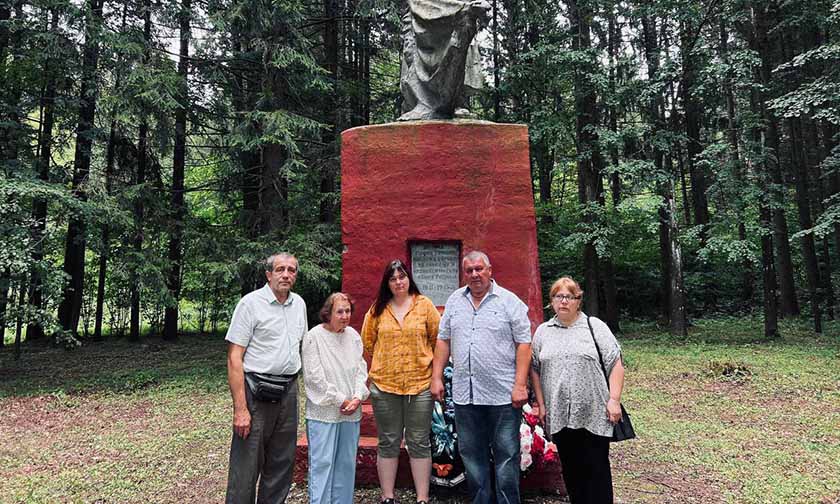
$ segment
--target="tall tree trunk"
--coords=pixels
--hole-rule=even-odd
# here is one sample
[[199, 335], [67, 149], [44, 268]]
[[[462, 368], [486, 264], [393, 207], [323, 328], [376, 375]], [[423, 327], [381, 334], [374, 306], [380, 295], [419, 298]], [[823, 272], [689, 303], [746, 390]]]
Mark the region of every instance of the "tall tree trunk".
[[[5, 110], [0, 110], [0, 165], [3, 169], [3, 174], [6, 179], [10, 178], [13, 170], [11, 161], [17, 161], [22, 123], [20, 105], [20, 101], [23, 91], [21, 84], [7, 73], [7, 66], [10, 52], [12, 53], [11, 66], [16, 66], [20, 57], [19, 49], [23, 38], [20, 33], [11, 31], [8, 22], [11, 18], [12, 11], [10, 2], [0, 2], [0, 79], [5, 84], [0, 92], [0, 98], [4, 102]], [[12, 271], [9, 265], [5, 265], [0, 276], [0, 347], [5, 346], [5, 332], [8, 321], [7, 312], [10, 304], [14, 304], [14, 290], [10, 291], [12, 284]], [[23, 19], [23, 11], [22, 2], [16, 1], [14, 5], [15, 20]]]
[[601, 259], [600, 270], [603, 274], [602, 276], [603, 282], [603, 294], [604, 302], [603, 319], [614, 333], [620, 332], [620, 313], [618, 307], [616, 282], [615, 277], [614, 265], [611, 257], [606, 257]]
[[822, 267], [820, 273], [820, 277], [822, 281], [821, 287], [825, 293], [826, 313], [829, 320], [835, 320], [835, 315], [836, 297], [832, 279], [832, 269], [831, 257], [829, 247], [829, 241], [826, 237], [820, 240], [820, 252]]
[[[149, 153], [148, 136], [149, 138], [148, 110], [141, 110], [141, 119], [138, 136], [138, 159], [135, 183], [137, 191], [134, 203], [134, 235], [132, 241], [134, 253], [134, 259], [130, 273], [130, 313], [129, 340], [135, 342], [140, 340], [141, 334], [141, 293], [142, 281], [139, 272], [142, 263], [140, 259], [143, 255], [145, 201], [146, 191], [145, 187]], [[142, 12], [144, 23], [144, 47], [143, 65], [149, 65], [151, 49], [151, 0], [144, 0]], [[145, 104], [140, 105], [145, 109]]]
[[[684, 23], [680, 32], [681, 51], [680, 52], [683, 62], [682, 82], [680, 87], [685, 115], [685, 124], [687, 140], [687, 153], [686, 160], [691, 182], [691, 194], [694, 211], [695, 225], [706, 226], [709, 222], [709, 215], [708, 202], [706, 194], [707, 186], [706, 176], [702, 168], [698, 167], [696, 161], [696, 156], [702, 152], [703, 148], [700, 136], [700, 129], [702, 114], [701, 105], [697, 99], [692, 93], [697, 80], [697, 65], [692, 46], [693, 31], [688, 23]], [[705, 240], [705, 230], [701, 235], [701, 240]]]
[[[614, 266], [611, 256], [602, 259], [600, 269], [603, 273], [604, 320], [615, 334], [620, 332], [620, 314], [618, 306]], [[608, 30], [607, 40], [609, 61], [609, 92], [613, 97], [616, 93], [617, 82], [616, 68], [620, 35], [620, 30], [617, 25], [614, 9], [609, 7], [607, 14], [608, 18], [607, 26]], [[619, 157], [618, 146], [614, 144], [610, 150], [610, 162], [613, 169], [609, 179], [610, 190], [612, 197], [612, 212], [616, 212], [622, 196], [620, 176], [618, 172]], [[610, 131], [615, 135], [618, 131], [617, 120], [618, 113], [616, 104], [614, 103], [608, 106], [608, 119]], [[606, 206], [605, 191], [601, 189], [599, 200], [600, 204]]]
[[186, 213], [184, 197], [184, 187], [186, 156], [186, 140], [187, 116], [190, 105], [188, 89], [191, 0], [182, 0], [179, 16], [180, 41], [179, 60], [178, 64], [180, 105], [176, 111], [174, 153], [173, 158], [172, 207], [174, 218], [169, 245], [169, 258], [170, 268], [168, 273], [167, 284], [173, 302], [165, 308], [163, 339], [171, 342], [177, 338], [181, 284], [182, 260], [183, 260], [182, 247]]
[[668, 229], [669, 291], [669, 326], [672, 334], [684, 336], [687, 334], [687, 325], [685, 303], [681, 249], [678, 239], [678, 232], [677, 211], [674, 198], [673, 181], [670, 177], [664, 184], [662, 194], [665, 200], [662, 216]]
[[11, 156], [9, 150], [16, 151], [16, 142], [12, 142], [19, 123], [13, 121], [14, 127], [9, 124], [4, 124], [8, 117], [19, 115], [18, 109], [22, 90], [19, 82], [14, 78], [14, 74], [7, 73], [8, 68], [16, 68], [20, 54], [19, 48], [23, 37], [19, 30], [13, 33], [11, 29], [12, 7], [14, 6], [15, 16], [13, 20], [23, 22], [23, 15], [22, 6], [20, 1], [1, 0], [0, 5], [0, 82], [4, 83], [3, 88], [0, 92], [0, 97], [3, 101], [4, 108], [0, 110], [0, 147], [0, 161], [17, 158]]
[[682, 150], [676, 146], [674, 154], [677, 160], [677, 168], [680, 179], [680, 186], [682, 198], [684, 218], [683, 221], [686, 226], [691, 226], [692, 222], [691, 200], [688, 195], [685, 168], [683, 159]]
[[780, 159], [781, 153], [781, 145], [777, 120], [768, 110], [765, 103], [763, 103], [764, 116], [767, 126], [767, 142], [775, 158], [769, 162], [769, 170], [772, 186], [769, 193], [773, 196], [772, 211], [774, 240], [778, 266], [777, 270], [780, 290], [780, 315], [785, 316], [795, 316], [800, 314], [800, 308], [794, 278], [794, 270], [790, 244], [790, 236], [785, 209], [785, 183], [782, 175]]
[[[822, 215], [825, 210], [823, 203], [828, 196], [827, 181], [823, 176], [820, 164], [826, 157], [826, 152], [823, 148], [823, 144], [819, 143], [819, 131], [814, 121], [808, 121], [808, 131], [805, 137], [805, 145], [810, 158], [809, 164], [813, 170], [813, 177], [816, 183], [816, 196], [813, 210], [816, 215]], [[836, 300], [832, 279], [833, 275], [831, 257], [829, 246], [829, 236], [819, 238], [820, 258], [820, 269], [821, 289], [824, 294], [826, 313], [829, 320], [834, 320]]]
[[[824, 152], [830, 157], [838, 144], [837, 131], [837, 127], [825, 120], [821, 126], [824, 145]], [[828, 183], [829, 189], [828, 193], [830, 197], [836, 195], [840, 192], [840, 170], [835, 169], [829, 176]], [[834, 222], [834, 226], [835, 253], [840, 255], [840, 222]]]
[[5, 347], [5, 334], [7, 321], [6, 317], [8, 301], [9, 301], [9, 291], [11, 284], [11, 270], [7, 265], [0, 274], [0, 348]]
[[101, 237], [103, 250], [100, 254], [98, 268], [96, 301], [95, 310], [93, 340], [99, 342], [102, 338], [102, 332], [104, 313], [104, 309], [105, 287], [107, 275], [107, 267], [110, 248], [110, 228], [106, 223], [103, 228]]
[[[102, 339], [102, 331], [104, 312], [104, 302], [108, 260], [110, 253], [110, 226], [106, 221], [103, 225], [101, 240], [102, 240], [102, 250], [99, 258], [96, 301], [93, 338], [97, 342]], [[115, 159], [116, 143], [116, 131], [117, 125], [116, 121], [112, 121], [110, 127], [109, 137], [106, 149], [106, 163], [104, 177], [105, 188], [106, 194], [110, 194], [111, 190]], [[119, 77], [117, 77], [117, 82], [115, 88], [119, 89]]]
[[19, 360], [21, 355], [22, 337], [23, 321], [24, 301], [26, 296], [25, 279], [21, 277], [17, 281], [18, 286], [17, 291], [18, 297], [17, 304], [15, 330], [14, 347], [14, 359]]
[[[240, 151], [239, 158], [243, 171], [241, 187], [243, 206], [241, 223], [244, 229], [244, 234], [249, 240], [254, 241], [261, 235], [261, 225], [260, 220], [261, 210], [260, 191], [263, 168], [262, 161], [259, 153], [252, 150]], [[241, 286], [241, 294], [244, 295], [255, 289], [260, 279], [255, 269], [249, 266], [244, 266], [240, 272]]]
[[[102, 235], [102, 249], [99, 260], [93, 340], [97, 341], [101, 340], [104, 314], [104, 302], [108, 260], [110, 253], [110, 226], [107, 222], [103, 224]], [[106, 162], [104, 175], [105, 193], [110, 195], [115, 162], [117, 125], [117, 120], [111, 120], [109, 135], [106, 150]], [[120, 33], [124, 32], [126, 25], [128, 9], [127, 1], [123, 6]], [[115, 79], [114, 89], [118, 92], [121, 88], [121, 74], [118, 70]]]
[[552, 196], [552, 192], [551, 188], [553, 180], [553, 159], [554, 155], [552, 150], [546, 146], [543, 140], [533, 143], [533, 157], [536, 167], [539, 184], [539, 201], [543, 203], [547, 203], [551, 201]]
[[500, 93], [501, 77], [500, 79], [501, 66], [499, 49], [498, 0], [492, 0], [492, 26], [493, 48], [492, 60], [493, 64], [493, 80], [494, 84], [493, 91], [493, 118], [494, 122], [501, 122], [501, 97]]
[[[599, 125], [594, 86], [589, 81], [587, 68], [574, 68], [574, 84], [576, 127], [576, 141], [580, 204], [584, 207], [584, 222], [591, 226], [595, 223], [595, 218], [589, 206], [598, 202], [598, 189], [602, 163], [594, 128]], [[599, 262], [593, 239], [584, 244], [583, 256], [584, 266], [584, 309], [588, 315], [599, 316]], [[588, 4], [588, 0], [573, 0], [568, 2], [570, 29], [572, 36], [572, 47], [573, 51], [586, 52], [591, 48], [591, 8]]]
[[[759, 219], [761, 230], [762, 268], [764, 332], [765, 339], [775, 339], [780, 336], [778, 326], [778, 287], [773, 246], [774, 232], [773, 217], [771, 208], [773, 197], [769, 189], [770, 171], [769, 166], [772, 162], [767, 154], [767, 147], [765, 143], [766, 135], [758, 121], [754, 120], [751, 130], [752, 143], [759, 149], [758, 155], [760, 171], [757, 173], [759, 186], [763, 194], [760, 200]], [[762, 117], [762, 110], [761, 97], [758, 90], [753, 87], [750, 97], [751, 111], [754, 117]]]
[[[724, 91], [726, 99], [727, 125], [727, 138], [729, 145], [729, 156], [733, 177], [739, 190], [744, 185], [743, 166], [739, 151], [738, 128], [736, 121], [736, 106], [732, 80], [732, 72], [728, 70], [725, 78]], [[742, 279], [741, 300], [744, 307], [748, 307], [752, 302], [754, 295], [754, 289], [755, 277], [752, 262], [746, 257], [742, 262], [742, 269], [741, 273]], [[745, 208], [744, 207], [743, 196], [739, 194], [736, 201], [737, 229], [739, 240], [743, 243], [747, 242], [746, 229], [744, 221]], [[719, 28], [720, 32], [720, 56], [723, 61], [729, 64], [728, 32], [724, 21], [721, 19]]]
[[760, 111], [762, 120], [765, 125], [765, 138], [769, 153], [765, 164], [770, 178], [769, 190], [773, 224], [773, 240], [776, 251], [777, 270], [780, 297], [779, 312], [782, 317], [798, 315], [800, 311], [794, 280], [793, 262], [790, 248], [788, 227], [785, 212], [785, 188], [780, 162], [781, 151], [778, 120], [772, 113], [767, 104], [773, 84], [771, 74], [779, 59], [776, 55], [776, 49], [779, 44], [776, 38], [770, 39], [770, 32], [775, 29], [776, 19], [778, 15], [772, 3], [754, 5], [748, 12], [751, 21], [748, 31], [742, 34], [748, 42], [750, 49], [755, 50], [761, 60], [757, 73], [757, 79], [763, 86], [757, 97], [757, 107]]
[[772, 216], [768, 203], [762, 203], [760, 207], [760, 225], [764, 231], [761, 236], [762, 258], [763, 300], [764, 330], [765, 339], [774, 339], [779, 337], [778, 324], [777, 282], [774, 261], [772, 226]]
[[319, 215], [321, 223], [330, 224], [334, 223], [336, 219], [336, 208], [334, 197], [336, 190], [336, 179], [338, 171], [338, 147], [337, 140], [340, 129], [338, 108], [339, 64], [339, 26], [338, 19], [340, 15], [338, 0], [324, 0], [325, 21], [324, 26], [324, 50], [325, 60], [324, 65], [333, 83], [333, 87], [326, 95], [324, 102], [324, 112], [329, 126], [323, 130], [322, 141], [325, 146], [326, 154], [321, 166]]
[[[800, 118], [791, 118], [787, 119], [790, 137], [791, 158], [795, 171], [795, 187], [800, 227], [804, 230], [813, 228], [813, 223], [811, 213], [811, 200], [809, 192], [810, 183], [808, 173], [807, 158], [804, 148], [801, 122]], [[800, 241], [802, 249], [803, 261], [805, 263], [809, 297], [815, 332], [822, 333], [822, 322], [820, 277], [813, 233], [803, 235]]]
[[[90, 15], [87, 19], [86, 26], [80, 97], [79, 119], [77, 129], [72, 186], [74, 196], [81, 201], [87, 201], [86, 184], [90, 168], [95, 116], [98, 92], [97, 79], [97, 69], [99, 53], [98, 41], [102, 16], [103, 0], [88, 0]], [[59, 309], [59, 318], [63, 329], [75, 334], [77, 330], [83, 298], [86, 240], [85, 236], [86, 226], [84, 216], [74, 214], [70, 219], [66, 240], [63, 271], [71, 279], [63, 291], [63, 299]]]
[[[49, 183], [50, 163], [52, 155], [53, 133], [55, 118], [56, 84], [56, 76], [53, 68], [56, 62], [51, 58], [47, 58], [42, 70], [45, 78], [44, 91], [41, 98], [41, 126], [39, 138], [37, 167], [39, 180], [45, 183]], [[29, 285], [29, 302], [31, 313], [37, 314], [43, 310], [43, 271], [44, 245], [48, 207], [47, 200], [43, 198], [35, 198], [33, 202], [33, 217], [34, 225], [31, 232], [32, 244], [31, 258], [32, 262], [32, 270]], [[26, 331], [27, 339], [31, 341], [40, 340], [45, 336], [43, 327], [40, 321], [40, 317], [36, 315], [27, 325]], [[57, 33], [59, 19], [58, 10], [54, 8], [50, 10], [50, 33]]]
[[[667, 302], [667, 309], [670, 332], [676, 335], [686, 335], [687, 329], [681, 251], [678, 239], [679, 228], [676, 219], [676, 207], [673, 194], [673, 173], [669, 173], [667, 179], [658, 184], [657, 191], [662, 200], [659, 211], [660, 221], [660, 248], [662, 260], [662, 271]], [[660, 49], [657, 37], [656, 20], [645, 13], [642, 20], [644, 50], [647, 62], [649, 83], [659, 78], [660, 64]], [[664, 98], [661, 92], [657, 92], [648, 108], [649, 119], [653, 125], [651, 134], [654, 135], [665, 128], [664, 119]], [[653, 150], [654, 161], [657, 172], [664, 173], [663, 161], [665, 155], [659, 146], [654, 145]]]

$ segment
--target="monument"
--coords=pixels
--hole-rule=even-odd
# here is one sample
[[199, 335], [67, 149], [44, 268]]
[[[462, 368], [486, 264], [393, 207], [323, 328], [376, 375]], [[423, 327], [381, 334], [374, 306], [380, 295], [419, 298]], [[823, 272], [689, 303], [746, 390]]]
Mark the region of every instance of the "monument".
[[[384, 266], [395, 258], [408, 264], [419, 287], [441, 310], [448, 296], [462, 284], [461, 258], [471, 250], [483, 250], [491, 258], [494, 278], [528, 304], [532, 331], [543, 321], [543, 312], [527, 126], [456, 118], [466, 116], [464, 95], [482, 83], [475, 34], [487, 17], [489, 6], [485, 0], [407, 0], [407, 10], [403, 18], [403, 44], [401, 74], [403, 113], [398, 122], [348, 129], [341, 134], [341, 201], [343, 256], [342, 291], [351, 295], [357, 303], [350, 324], [360, 331], [365, 313], [375, 298]], [[369, 405], [364, 405], [356, 479], [357, 485], [377, 485], [375, 428]], [[563, 489], [557, 463], [547, 472], [536, 472], [523, 479], [523, 488]], [[397, 485], [411, 485], [410, 475], [400, 472]], [[401, 454], [400, 469], [408, 469], [407, 453]], [[305, 475], [305, 469], [297, 467], [296, 480]]]

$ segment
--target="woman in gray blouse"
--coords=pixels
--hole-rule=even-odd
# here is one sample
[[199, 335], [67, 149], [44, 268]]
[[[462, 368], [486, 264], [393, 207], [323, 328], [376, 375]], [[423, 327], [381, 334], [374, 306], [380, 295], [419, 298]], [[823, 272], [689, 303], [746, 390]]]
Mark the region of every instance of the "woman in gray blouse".
[[360, 431], [361, 403], [370, 394], [366, 386], [367, 366], [362, 354], [362, 344], [360, 336], [353, 328], [348, 326], [353, 308], [351, 299], [345, 293], [333, 293], [327, 299], [319, 314], [323, 323], [316, 326], [305, 335], [302, 347], [302, 359], [306, 400], [307, 433], [309, 453], [309, 477], [308, 484], [310, 504], [353, 504], [357, 448]]
[[[550, 290], [550, 298], [555, 317], [539, 326], [532, 340], [532, 362], [531, 377], [538, 403], [540, 416], [553, 442], [557, 445], [569, 498], [572, 504], [610, 504], [614, 501], [609, 460], [609, 443], [613, 433], [613, 426], [621, 418], [620, 399], [624, 381], [624, 372], [619, 344], [607, 325], [597, 318], [589, 317], [580, 310], [583, 292], [577, 282], [567, 276], [555, 281]], [[603, 359], [603, 365], [609, 377], [609, 388], [599, 361], [598, 348]]]

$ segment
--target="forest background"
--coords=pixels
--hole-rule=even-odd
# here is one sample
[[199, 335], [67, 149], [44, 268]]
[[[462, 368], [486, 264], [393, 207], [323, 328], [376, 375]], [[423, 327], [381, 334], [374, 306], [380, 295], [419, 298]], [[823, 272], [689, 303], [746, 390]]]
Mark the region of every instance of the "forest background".
[[[182, 331], [212, 332], [225, 323], [236, 300], [262, 282], [258, 261], [274, 250], [292, 250], [302, 265], [297, 287], [314, 311], [327, 294], [341, 285], [340, 133], [349, 127], [393, 121], [399, 114], [400, 13], [404, 6], [398, 0], [0, 0], [0, 325], [6, 329], [0, 344], [47, 341], [70, 347], [111, 334], [139, 340], [151, 332], [171, 341]], [[828, 1], [651, 0], [609, 1], [492, 0], [492, 20], [481, 38], [487, 86], [470, 104], [479, 119], [528, 124], [543, 285], [566, 273], [583, 281], [587, 313], [604, 318], [616, 331], [628, 319], [656, 319], [679, 337], [693, 318], [754, 313], [764, 318], [764, 338], [779, 338], [779, 317], [807, 316], [819, 334], [823, 320], [836, 317], [835, 266], [840, 263], [840, 43], [840, 3]]]

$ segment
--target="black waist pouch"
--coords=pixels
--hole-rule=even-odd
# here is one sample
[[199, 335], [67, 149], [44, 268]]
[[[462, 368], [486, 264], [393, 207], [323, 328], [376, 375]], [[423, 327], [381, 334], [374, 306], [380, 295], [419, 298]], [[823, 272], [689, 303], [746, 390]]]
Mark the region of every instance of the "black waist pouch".
[[259, 401], [268, 402], [276, 402], [284, 398], [289, 388], [297, 375], [276, 375], [261, 373], [245, 372], [245, 380], [254, 398]]

